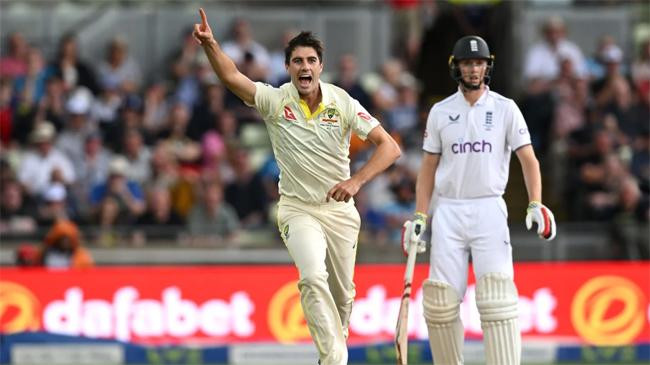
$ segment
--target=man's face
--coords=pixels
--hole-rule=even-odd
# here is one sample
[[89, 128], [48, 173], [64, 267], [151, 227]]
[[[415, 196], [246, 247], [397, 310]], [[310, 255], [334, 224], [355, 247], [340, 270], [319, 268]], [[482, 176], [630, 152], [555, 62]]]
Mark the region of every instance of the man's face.
[[297, 47], [291, 54], [288, 65], [286, 65], [287, 71], [291, 77], [292, 82], [298, 91], [300, 95], [309, 95], [317, 91], [319, 86], [319, 78], [324, 66], [319, 59], [316, 51], [310, 47]]
[[487, 61], [483, 59], [467, 59], [459, 61], [459, 66], [461, 73], [462, 79], [465, 85], [471, 86], [475, 88], [479, 87], [483, 81], [487, 68]]

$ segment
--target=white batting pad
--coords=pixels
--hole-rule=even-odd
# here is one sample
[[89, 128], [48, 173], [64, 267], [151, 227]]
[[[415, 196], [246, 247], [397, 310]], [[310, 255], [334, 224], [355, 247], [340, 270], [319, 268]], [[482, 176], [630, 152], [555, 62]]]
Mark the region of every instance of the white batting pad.
[[423, 297], [424, 315], [429, 334], [429, 340], [435, 364], [441, 364], [450, 365], [463, 364], [463, 354], [464, 331], [459, 314], [459, 309], [460, 301], [457, 293], [450, 285], [444, 282], [435, 280], [427, 279], [423, 285]]
[[481, 324], [484, 334], [484, 341], [487, 365], [519, 365], [521, 357], [521, 336], [518, 323], [518, 293], [512, 278], [502, 273], [490, 273], [479, 278], [476, 287], [476, 301], [481, 320]]

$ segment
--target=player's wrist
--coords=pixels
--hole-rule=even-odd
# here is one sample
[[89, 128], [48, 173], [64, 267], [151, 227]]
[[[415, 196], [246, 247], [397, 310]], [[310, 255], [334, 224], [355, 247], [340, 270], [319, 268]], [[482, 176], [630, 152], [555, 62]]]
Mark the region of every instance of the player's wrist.
[[535, 200], [531, 200], [528, 205], [528, 209], [534, 208], [536, 207], [540, 207], [544, 205], [539, 201]]
[[425, 213], [417, 211], [417, 212], [414, 213], [414, 219], [418, 219], [425, 220], [425, 222], [428, 217], [429, 216]]

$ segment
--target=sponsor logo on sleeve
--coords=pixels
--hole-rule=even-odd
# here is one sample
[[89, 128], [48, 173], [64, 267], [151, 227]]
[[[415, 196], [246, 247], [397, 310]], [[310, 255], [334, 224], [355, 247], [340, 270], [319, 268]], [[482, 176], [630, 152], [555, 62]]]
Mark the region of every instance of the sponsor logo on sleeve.
[[369, 121], [373, 118], [372, 117], [366, 113], [362, 112], [358, 112], [357, 115], [364, 120]]
[[288, 121], [297, 121], [297, 118], [296, 118], [294, 113], [288, 105], [284, 107], [284, 118]]

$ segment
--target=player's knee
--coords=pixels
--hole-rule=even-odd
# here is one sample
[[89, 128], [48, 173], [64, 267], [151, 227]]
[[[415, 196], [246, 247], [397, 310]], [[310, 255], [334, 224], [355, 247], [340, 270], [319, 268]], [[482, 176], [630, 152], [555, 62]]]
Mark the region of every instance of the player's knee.
[[427, 279], [423, 284], [423, 297], [424, 314], [426, 322], [430, 325], [453, 322], [459, 317], [459, 311], [460, 299], [455, 289], [448, 284], [442, 281]]
[[518, 302], [518, 293], [515, 285], [512, 279], [509, 275], [502, 273], [488, 273], [478, 279], [476, 287], [476, 301], [479, 313], [483, 322], [501, 321], [517, 318], [518, 314], [517, 304]]
[[320, 286], [327, 285], [327, 280], [328, 276], [327, 272], [319, 272], [315, 271], [317, 272], [303, 273], [298, 283], [299, 290], [303, 291], [303, 288], [311, 288]]

